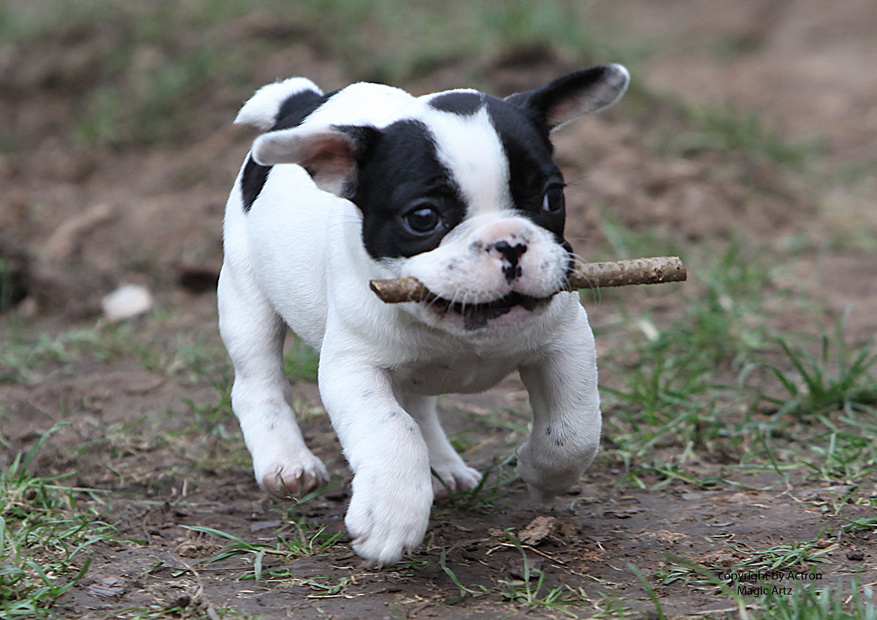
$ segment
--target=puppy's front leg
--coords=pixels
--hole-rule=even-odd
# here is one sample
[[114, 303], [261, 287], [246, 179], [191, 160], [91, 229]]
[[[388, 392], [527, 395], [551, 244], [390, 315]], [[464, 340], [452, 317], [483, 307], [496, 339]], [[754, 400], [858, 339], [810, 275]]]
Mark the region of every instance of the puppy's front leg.
[[348, 353], [335, 353], [331, 342], [327, 341], [322, 350], [319, 378], [321, 396], [354, 474], [352, 496], [345, 521], [355, 551], [370, 564], [380, 566], [391, 564], [400, 560], [404, 552], [419, 545], [426, 533], [433, 496], [428, 449], [417, 423], [403, 408], [394, 396], [388, 372], [361, 362]]
[[219, 324], [221, 335], [233, 362], [235, 377], [231, 395], [234, 412], [238, 419], [248, 448], [252, 456], [255, 478], [262, 489], [281, 496], [306, 494], [329, 480], [325, 466], [306, 446], [291, 408], [292, 390], [285, 375], [282, 349], [287, 327], [258, 290], [248, 273], [239, 274], [227, 263], [221, 270], [218, 290]]
[[521, 367], [519, 371], [522, 380], [528, 390], [533, 414], [533, 423], [530, 437], [519, 450], [518, 465], [520, 475], [527, 483], [532, 497], [538, 501], [547, 501], [566, 490], [576, 482], [595, 456], [600, 443], [601, 423], [594, 338], [582, 307], [575, 320], [565, 329], [561, 339], [538, 361]]

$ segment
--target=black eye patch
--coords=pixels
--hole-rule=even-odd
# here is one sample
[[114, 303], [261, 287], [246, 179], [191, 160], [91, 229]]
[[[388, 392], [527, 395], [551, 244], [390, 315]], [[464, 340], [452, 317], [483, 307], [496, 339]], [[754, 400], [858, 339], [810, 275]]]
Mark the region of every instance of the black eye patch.
[[367, 161], [362, 164], [357, 188], [352, 200], [363, 214], [362, 238], [365, 248], [374, 259], [409, 257], [437, 248], [445, 234], [465, 218], [466, 207], [452, 178], [438, 158], [432, 135], [421, 122], [410, 120], [395, 123], [382, 130], [372, 147]]

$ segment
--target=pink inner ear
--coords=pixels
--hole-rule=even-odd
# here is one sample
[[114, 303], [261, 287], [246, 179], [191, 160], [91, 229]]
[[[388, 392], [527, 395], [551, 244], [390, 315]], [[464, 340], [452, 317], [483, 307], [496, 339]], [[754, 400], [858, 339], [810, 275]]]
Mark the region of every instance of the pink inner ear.
[[581, 114], [581, 108], [583, 108], [586, 96], [579, 96], [558, 104], [554, 108], [550, 110], [547, 120], [549, 127], [556, 127], [572, 120]]
[[327, 141], [320, 144], [310, 156], [300, 164], [316, 179], [320, 177], [331, 178], [338, 181], [338, 177], [346, 177], [354, 165], [354, 151], [350, 144], [343, 141]]

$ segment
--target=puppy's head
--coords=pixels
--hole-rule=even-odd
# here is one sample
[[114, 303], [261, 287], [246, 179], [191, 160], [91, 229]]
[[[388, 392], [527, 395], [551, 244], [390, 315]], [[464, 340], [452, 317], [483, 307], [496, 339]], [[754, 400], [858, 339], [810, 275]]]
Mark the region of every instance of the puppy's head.
[[[529, 320], [541, 314], [564, 284], [571, 264], [570, 247], [563, 237], [565, 214], [562, 174], [552, 160], [551, 132], [579, 117], [606, 108], [618, 100], [627, 88], [629, 75], [622, 66], [612, 65], [580, 70], [531, 91], [500, 99], [476, 91], [460, 90], [414, 98], [390, 97], [397, 107], [385, 120], [362, 123], [332, 122], [332, 99], [343, 94], [306, 97], [312, 110], [297, 114], [305, 121], [264, 134], [254, 145], [253, 158], [261, 165], [296, 163], [307, 169], [319, 187], [351, 200], [362, 212], [362, 242], [370, 257], [386, 266], [391, 275], [417, 277], [439, 298], [427, 304], [406, 304], [422, 321], [453, 332], [487, 332]], [[349, 110], [351, 97], [348, 92], [344, 110]]]

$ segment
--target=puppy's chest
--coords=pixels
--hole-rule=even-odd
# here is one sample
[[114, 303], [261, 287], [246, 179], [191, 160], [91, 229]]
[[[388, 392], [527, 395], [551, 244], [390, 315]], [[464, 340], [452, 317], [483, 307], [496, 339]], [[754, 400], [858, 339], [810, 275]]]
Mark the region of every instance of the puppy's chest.
[[395, 367], [391, 371], [395, 385], [406, 392], [425, 395], [435, 395], [451, 393], [474, 393], [486, 390], [494, 386], [516, 369], [524, 360], [519, 356], [498, 356], [492, 357], [472, 356], [440, 359], [424, 363], [412, 363]]

